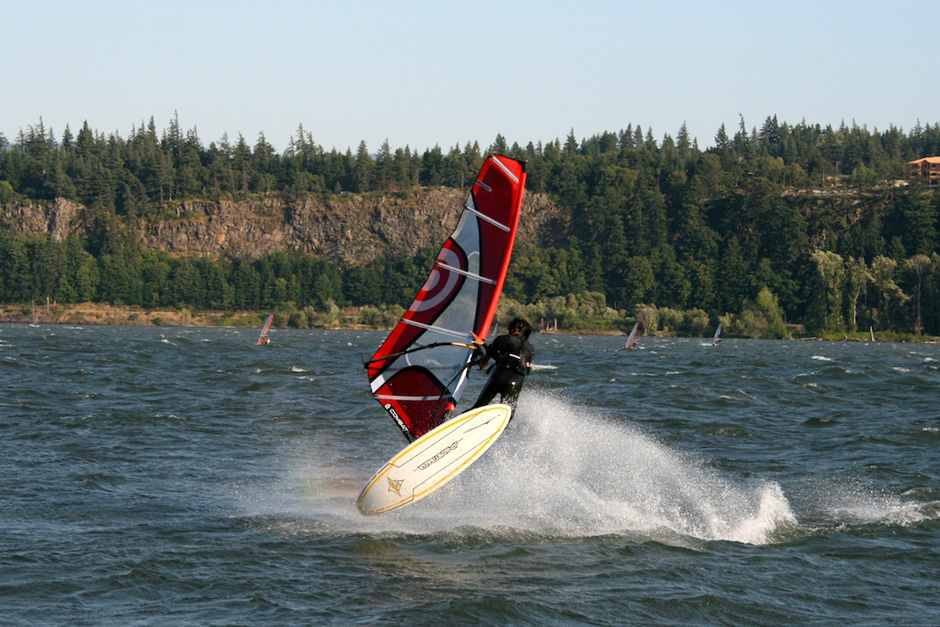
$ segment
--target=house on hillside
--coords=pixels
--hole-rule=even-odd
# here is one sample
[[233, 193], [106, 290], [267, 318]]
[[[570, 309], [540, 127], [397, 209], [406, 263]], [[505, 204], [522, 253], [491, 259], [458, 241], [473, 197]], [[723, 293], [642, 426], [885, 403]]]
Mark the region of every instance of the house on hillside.
[[919, 177], [930, 187], [936, 186], [940, 181], [940, 156], [932, 156], [923, 158], [909, 162], [908, 180], [912, 181]]

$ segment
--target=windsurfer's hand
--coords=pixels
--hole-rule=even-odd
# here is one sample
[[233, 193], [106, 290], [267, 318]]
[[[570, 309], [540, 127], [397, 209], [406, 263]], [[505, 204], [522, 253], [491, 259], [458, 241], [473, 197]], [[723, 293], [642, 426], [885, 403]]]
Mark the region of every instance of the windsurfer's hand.
[[471, 358], [470, 363], [472, 365], [480, 364], [486, 357], [483, 345], [476, 345]]

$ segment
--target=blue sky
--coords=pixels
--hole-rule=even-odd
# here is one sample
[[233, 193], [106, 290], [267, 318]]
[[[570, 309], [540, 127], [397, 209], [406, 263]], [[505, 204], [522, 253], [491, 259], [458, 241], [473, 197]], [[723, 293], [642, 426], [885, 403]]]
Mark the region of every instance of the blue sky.
[[252, 145], [261, 132], [280, 153], [301, 124], [324, 149], [355, 150], [361, 140], [374, 152], [387, 139], [392, 149], [407, 146], [421, 151], [439, 144], [444, 150], [476, 140], [484, 150], [500, 133], [512, 144], [564, 139], [572, 129], [578, 139], [639, 124], [660, 140], [665, 133], [675, 136], [683, 122], [702, 147], [710, 146], [721, 123], [733, 134], [742, 115], [748, 130], [773, 115], [788, 123], [857, 124], [880, 130], [892, 124], [908, 131], [917, 123], [940, 122], [940, 85], [935, 59], [940, 3], [929, 1], [689, 2], [571, 1], [357, 1], [84, 1], [0, 0], [4, 51], [0, 58], [0, 131], [12, 142], [20, 131], [41, 121], [59, 138], [67, 123], [75, 133], [86, 120], [94, 130], [126, 136], [153, 116], [158, 131], [167, 128], [175, 112], [184, 131], [195, 128], [204, 144], [240, 134]]

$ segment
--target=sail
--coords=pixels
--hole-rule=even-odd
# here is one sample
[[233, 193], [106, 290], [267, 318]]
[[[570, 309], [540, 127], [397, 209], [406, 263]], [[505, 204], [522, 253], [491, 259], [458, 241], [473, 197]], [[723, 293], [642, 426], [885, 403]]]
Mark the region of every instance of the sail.
[[638, 320], [634, 325], [627, 339], [626, 344], [626, 348], [634, 348], [637, 343], [637, 335], [640, 324]]
[[260, 335], [256, 344], [256, 345], [260, 345], [264, 342], [267, 335], [271, 327], [273, 321], [274, 315], [270, 314], [267, 319], [263, 327]]
[[440, 424], [448, 411], [455, 407], [464, 389], [475, 338], [485, 337], [491, 327], [503, 286], [515, 238], [526, 178], [524, 162], [492, 154], [486, 159], [466, 200], [457, 227], [441, 248], [429, 277], [400, 321], [366, 366], [373, 395], [396, 422], [408, 440], [412, 441]]
[[723, 326], [720, 322], [715, 332], [713, 339], [713, 344], [716, 344], [721, 341], [720, 337], [723, 329]]

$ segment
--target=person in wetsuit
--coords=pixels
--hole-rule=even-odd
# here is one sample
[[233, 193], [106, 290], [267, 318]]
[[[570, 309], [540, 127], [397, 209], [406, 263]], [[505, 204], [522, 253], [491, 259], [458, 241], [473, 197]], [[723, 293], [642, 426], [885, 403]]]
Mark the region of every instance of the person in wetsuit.
[[476, 408], [489, 404], [498, 392], [502, 402], [514, 409], [525, 378], [529, 373], [535, 352], [528, 340], [532, 326], [523, 318], [515, 318], [510, 323], [508, 333], [497, 337], [491, 344], [485, 346], [485, 351], [478, 368], [483, 369], [491, 359], [496, 362], [493, 372], [473, 407]]

